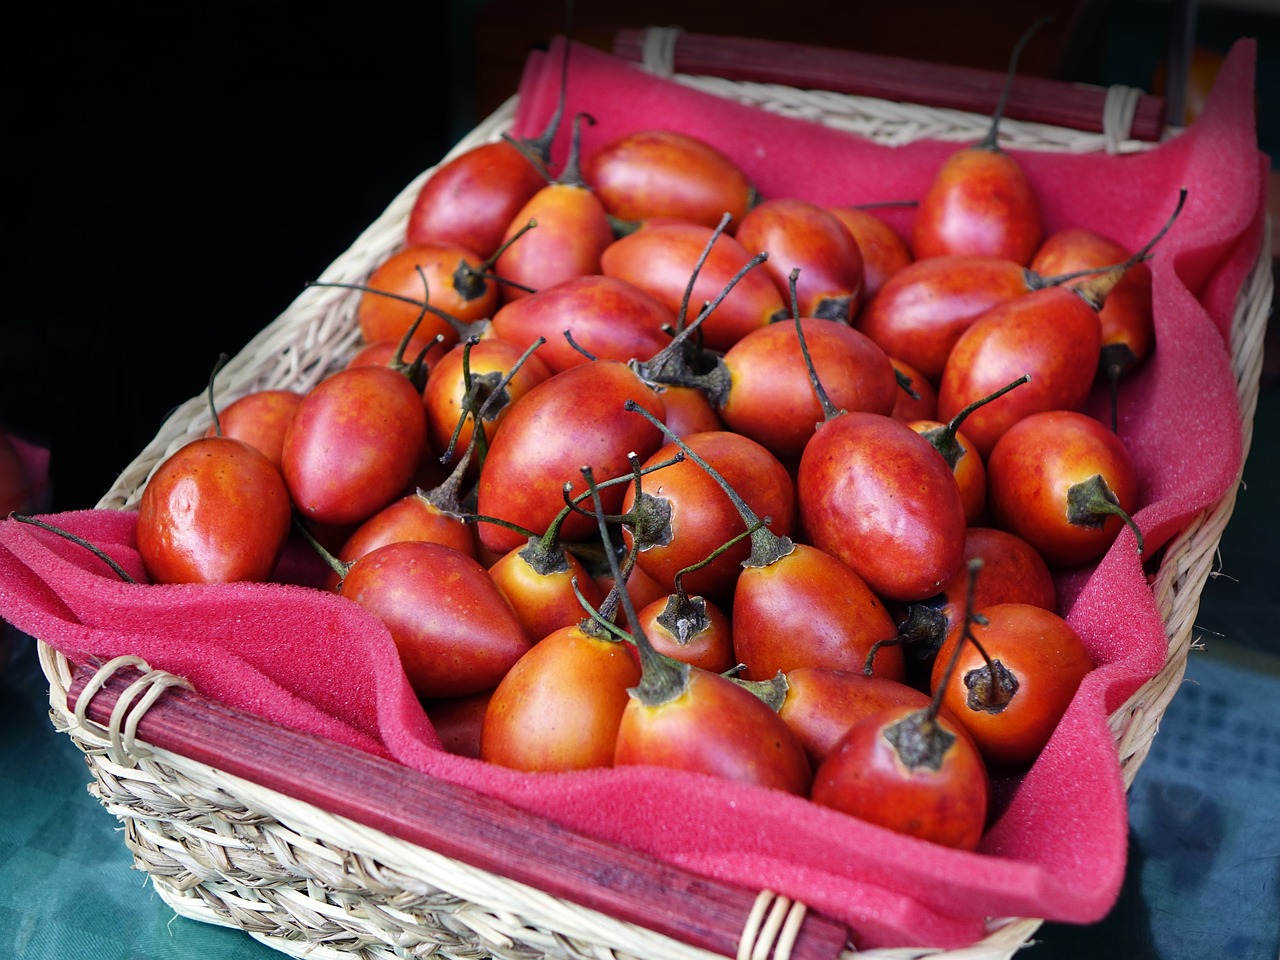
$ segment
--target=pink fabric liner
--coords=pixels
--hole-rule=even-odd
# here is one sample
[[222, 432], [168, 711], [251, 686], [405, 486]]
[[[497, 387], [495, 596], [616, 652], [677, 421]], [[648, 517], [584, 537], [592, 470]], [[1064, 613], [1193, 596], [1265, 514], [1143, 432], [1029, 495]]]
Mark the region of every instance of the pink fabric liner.
[[[444, 753], [409, 687], [385, 628], [351, 602], [289, 582], [216, 587], [125, 585], [90, 554], [29, 525], [0, 523], [0, 616], [75, 658], [133, 653], [188, 679], [206, 695], [292, 728], [310, 731], [494, 795], [580, 831], [630, 845], [717, 879], [784, 893], [850, 925], [861, 947], [926, 944], [954, 948], [982, 937], [984, 916], [1025, 916], [1086, 923], [1100, 919], [1115, 902], [1126, 864], [1126, 802], [1107, 716], [1163, 665], [1167, 641], [1129, 532], [1094, 569], [1063, 576], [1065, 609], [1098, 662], [1041, 758], [1020, 782], [1005, 784], [1009, 804], [976, 853], [956, 852], [882, 830], [797, 798], [697, 776], [640, 768], [530, 776]], [[1243, 455], [1236, 388], [1226, 342], [1236, 295], [1259, 250], [1267, 159], [1257, 151], [1253, 111], [1254, 41], [1233, 48], [1201, 118], [1177, 138], [1145, 154], [1121, 157], [1018, 153], [1043, 203], [1047, 229], [1087, 225], [1135, 248], [1156, 232], [1173, 208], [1179, 186], [1190, 188], [1185, 211], [1152, 259], [1158, 346], [1153, 358], [1126, 382], [1119, 426], [1145, 480], [1139, 522], [1153, 554], [1197, 512], [1219, 500], [1238, 480]], [[715, 144], [741, 164], [765, 196], [797, 195], [831, 205], [917, 197], [953, 144], [926, 142], [888, 149], [833, 130], [716, 100], [587, 48], [573, 48], [567, 116], [586, 110], [599, 122], [583, 131], [586, 150], [630, 129], [664, 126], [693, 133]], [[141, 580], [131, 512], [80, 511], [49, 518], [104, 548]], [[519, 133], [541, 130], [558, 93], [560, 54], [556, 47], [530, 59], [520, 90]], [[305, 579], [301, 554], [291, 553], [280, 574], [284, 580]], [[911, 211], [891, 213], [906, 230]]]

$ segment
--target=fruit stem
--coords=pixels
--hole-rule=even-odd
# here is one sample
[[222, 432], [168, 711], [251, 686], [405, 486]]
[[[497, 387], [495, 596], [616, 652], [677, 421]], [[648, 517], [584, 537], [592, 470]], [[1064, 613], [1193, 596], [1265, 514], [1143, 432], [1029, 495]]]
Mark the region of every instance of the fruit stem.
[[822, 407], [824, 415], [824, 422], [828, 422], [844, 412], [836, 409], [820, 380], [813, 362], [802, 327], [797, 304], [797, 282], [800, 270], [795, 267], [789, 276], [789, 285], [792, 311], [797, 338], [809, 378]]
[[1016, 74], [1016, 66], [1023, 48], [1038, 29], [1054, 18], [1047, 16], [1039, 19], [1026, 30], [1015, 44], [995, 113], [993, 114], [992, 123], [984, 140], [978, 145], [978, 149], [993, 151], [999, 151], [997, 140], [999, 123], [1002, 119]]
[[1141, 555], [1144, 551], [1144, 536], [1134, 520], [1119, 504], [1116, 496], [1099, 473], [1073, 485], [1067, 491], [1067, 520], [1075, 525], [1098, 526], [1109, 516], [1119, 516], [1133, 532], [1137, 543], [1137, 552]]
[[301, 514], [296, 509], [293, 513], [293, 523], [295, 528], [334, 572], [339, 578], [339, 586], [345, 578], [353, 564], [345, 563], [326, 549], [316, 538], [307, 526]]
[[207, 387], [207, 399], [211, 414], [215, 435], [219, 437], [223, 436], [219, 415], [214, 398], [214, 382], [217, 375], [230, 359], [226, 353], [220, 353], [218, 358], [209, 376]]
[[549, 164], [552, 143], [562, 120], [567, 98], [568, 73], [571, 43], [570, 38], [573, 32], [573, 4], [571, 0], [566, 3], [566, 34], [564, 42], [557, 105], [547, 125], [539, 137], [524, 140], [523, 144], [537, 155], [544, 169]]
[[675, 444], [716, 482], [727, 495], [739, 513], [750, 535], [752, 546], [749, 558], [743, 563], [743, 567], [765, 567], [794, 552], [794, 544], [789, 537], [776, 535], [772, 532], [724, 477], [664, 424], [633, 400], [628, 398], [624, 405], [625, 409], [638, 413], [647, 419]]
[[89, 551], [109, 566], [125, 583], [136, 584], [137, 582], [122, 566], [99, 547], [71, 532], [30, 516], [14, 512], [8, 515], [8, 519], [33, 526], [53, 533]]
[[1138, 263], [1149, 258], [1154, 247], [1172, 227], [1184, 207], [1188, 191], [1186, 187], [1181, 187], [1175, 208], [1160, 230], [1141, 248], [1124, 261], [1108, 269], [1090, 281], [1086, 281], [1070, 287], [1097, 309], [1101, 309], [1107, 296], [1128, 270]]
[[632, 631], [632, 638], [640, 658], [642, 671], [639, 683], [629, 691], [647, 706], [656, 706], [676, 698], [686, 689], [692, 669], [690, 665], [663, 655], [654, 648], [640, 625], [634, 605], [627, 590], [613, 548], [599, 492], [590, 466], [583, 466], [581, 471], [591, 494], [601, 539], [622, 607]]
[[1007, 384], [991, 394], [974, 401], [957, 413], [944, 425], [922, 431], [922, 435], [940, 452], [953, 471], [965, 452], [957, 440], [957, 434], [961, 425], [968, 416], [978, 409], [1031, 380], [1031, 375], [1028, 373]]

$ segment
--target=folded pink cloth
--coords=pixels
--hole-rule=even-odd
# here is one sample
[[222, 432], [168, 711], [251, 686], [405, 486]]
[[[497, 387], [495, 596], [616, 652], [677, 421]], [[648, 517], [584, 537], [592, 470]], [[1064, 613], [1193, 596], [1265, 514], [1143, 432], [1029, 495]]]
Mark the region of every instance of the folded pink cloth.
[[[1123, 877], [1127, 839], [1125, 796], [1107, 716], [1163, 665], [1168, 645], [1147, 578], [1127, 531], [1096, 568], [1063, 579], [1066, 611], [1098, 662], [1041, 758], [1020, 782], [1005, 785], [1008, 805], [976, 853], [958, 852], [890, 833], [794, 797], [697, 776], [640, 768], [530, 776], [444, 753], [403, 676], [387, 631], [353, 603], [292, 583], [216, 587], [124, 585], [95, 557], [30, 525], [0, 523], [0, 616], [74, 657], [131, 653], [187, 678], [204, 694], [278, 722], [395, 759], [416, 770], [467, 785], [591, 835], [626, 844], [719, 880], [780, 892], [850, 925], [859, 946], [962, 945], [981, 938], [986, 916], [1032, 916], [1071, 922], [1095, 922], [1113, 906]], [[1137, 248], [1168, 218], [1182, 185], [1190, 191], [1185, 211], [1152, 258], [1158, 345], [1154, 355], [1123, 387], [1120, 430], [1143, 475], [1143, 506], [1137, 515], [1151, 555], [1237, 482], [1243, 456], [1237, 392], [1226, 339], [1237, 294], [1259, 251], [1267, 161], [1257, 150], [1253, 114], [1254, 42], [1242, 41], [1233, 48], [1200, 120], [1175, 139], [1147, 153], [1123, 157], [1018, 153], [1042, 201], [1048, 229], [1086, 225]], [[847, 134], [710, 98], [594, 50], [572, 49], [568, 115], [587, 110], [598, 122], [583, 131], [586, 150], [632, 128], [665, 127], [691, 132], [718, 146], [742, 165], [765, 196], [795, 195], [831, 205], [917, 197], [953, 144], [926, 142], [888, 149]], [[139, 577], [132, 512], [84, 511], [49, 518], [99, 544]], [[556, 47], [530, 59], [522, 84], [517, 133], [540, 130], [555, 103], [561, 58]]]

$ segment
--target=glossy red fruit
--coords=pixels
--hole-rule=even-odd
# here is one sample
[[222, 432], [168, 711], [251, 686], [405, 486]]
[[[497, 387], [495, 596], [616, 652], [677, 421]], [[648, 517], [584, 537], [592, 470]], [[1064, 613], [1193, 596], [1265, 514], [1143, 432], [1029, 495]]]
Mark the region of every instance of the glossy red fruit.
[[136, 538], [138, 550], [151, 580], [160, 583], [221, 583], [268, 580], [292, 529], [289, 495], [278, 469], [257, 448], [237, 439], [215, 436], [194, 440], [167, 457], [148, 480], [139, 501]]
[[892, 356], [900, 359], [936, 383], [957, 340], [977, 318], [999, 304], [1021, 297], [1034, 290], [1034, 281], [1026, 268], [1009, 259], [974, 255], [950, 255], [916, 261], [897, 272], [867, 304], [858, 317], [857, 327]]
[[[956, 430], [953, 438], [947, 438], [948, 450], [953, 451], [956, 458], [954, 463], [949, 463], [961, 493], [967, 523], [971, 525], [981, 521], [985, 509], [987, 480], [983, 460], [963, 431]], [[947, 424], [931, 419], [911, 421], [907, 424], [910, 428], [928, 439], [934, 436], [945, 435]], [[954, 446], [949, 445], [953, 439]]]
[[972, 147], [957, 152], [946, 160], [920, 202], [912, 234], [912, 248], [917, 259], [956, 254], [1002, 257], [1024, 265], [1029, 263], [1044, 235], [1038, 199], [1021, 166], [1013, 156], [999, 149]]
[[484, 717], [480, 747], [481, 759], [507, 767], [527, 771], [561, 771], [613, 766], [619, 724], [629, 701], [628, 690], [640, 681], [641, 671], [633, 648], [626, 642], [590, 633], [575, 625], [557, 631], [531, 648], [510, 670], [494, 690]]
[[339, 591], [381, 620], [390, 631], [412, 688], [420, 698], [464, 696], [493, 688], [530, 646], [514, 611], [477, 560], [443, 545], [419, 541], [389, 543], [361, 557], [348, 570]]
[[926, 708], [931, 701], [928, 695], [899, 681], [864, 674], [861, 670], [855, 671], [816, 667], [799, 667], [786, 672], [786, 694], [778, 712], [795, 734], [816, 770], [854, 724], [878, 710], [895, 705], [905, 705], [915, 709]]
[[[712, 228], [697, 224], [670, 221], [648, 224], [611, 244], [601, 257], [602, 273], [630, 282], [651, 294], [678, 315], [697, 264], [714, 232]], [[703, 323], [699, 331], [707, 348], [725, 351], [746, 334], [786, 314], [784, 301], [767, 272], [757, 267], [749, 270]], [[717, 298], [732, 279], [753, 258], [731, 235], [717, 237], [694, 285], [685, 322], [691, 322], [704, 303]]]
[[432, 503], [425, 491], [418, 490], [392, 502], [367, 519], [352, 532], [338, 553], [339, 560], [349, 564], [375, 549], [388, 543], [406, 540], [420, 540], [442, 544], [472, 557], [476, 555], [475, 530], [458, 513], [443, 509]]
[[653, 601], [637, 611], [639, 626], [659, 653], [714, 673], [725, 673], [736, 665], [729, 619], [721, 607], [703, 597], [673, 593]]
[[557, 630], [577, 624], [587, 616], [582, 600], [598, 610], [602, 596], [580, 560], [556, 543], [544, 544], [536, 537], [524, 545], [513, 549], [488, 566], [490, 576], [514, 609], [531, 643], [537, 643]]
[[[650, 294], [622, 280], [595, 274], [568, 280], [505, 304], [492, 316], [492, 334], [525, 349], [540, 337], [546, 340], [537, 355], [554, 373], [589, 361], [589, 356], [626, 362], [634, 358], [648, 359], [669, 343], [675, 322], [674, 312]], [[581, 349], [573, 347], [565, 332], [569, 333]]]
[[1030, 374], [1031, 381], [972, 412], [965, 421], [965, 432], [985, 459], [1001, 435], [1019, 420], [1036, 411], [1078, 409], [1084, 404], [1095, 378], [1100, 348], [1100, 325], [1096, 306], [1073, 287], [1054, 286], [1039, 290], [991, 309], [960, 336], [948, 359], [939, 388], [938, 419], [949, 420], [969, 404], [991, 394], [1023, 375]]
[[750, 254], [769, 253], [765, 266], [785, 303], [790, 303], [790, 276], [797, 268], [796, 295], [799, 315], [850, 323], [863, 302], [864, 270], [862, 257], [858, 244], [840, 219], [824, 208], [799, 198], [774, 198], [759, 203], [742, 219], [735, 236]]
[[[357, 309], [357, 317], [365, 342], [401, 338], [418, 321], [424, 300], [462, 325], [490, 317], [498, 306], [498, 291], [495, 282], [480, 275], [483, 258], [471, 250], [454, 245], [435, 242], [402, 248], [378, 265], [367, 280], [367, 286], [378, 293], [362, 292]], [[460, 338], [456, 327], [436, 314], [428, 311], [415, 330], [415, 336], [426, 340], [441, 334], [449, 346]]]
[[583, 159], [583, 176], [612, 216], [627, 222], [670, 217], [714, 228], [726, 212], [732, 216], [730, 231], [743, 219], [755, 197], [751, 183], [739, 167], [722, 152], [701, 139], [682, 133], [661, 129], [630, 132], [601, 147]]
[[995, 528], [971, 526], [966, 532], [964, 552], [965, 563], [953, 578], [934, 596], [905, 606], [898, 629], [909, 655], [921, 660], [931, 659], [953, 629], [963, 621], [969, 586], [968, 562], [976, 558], [982, 561], [982, 571], [973, 588], [974, 607], [978, 609], [997, 604], [1015, 602], [1035, 605], [1051, 611], [1056, 610], [1056, 587], [1048, 566], [1038, 551], [1023, 539], [1007, 531]]
[[[651, 529], [625, 531], [628, 547], [638, 536], [641, 544], [635, 564], [670, 593], [676, 589], [676, 575], [685, 568], [701, 562], [747, 528], [735, 506], [716, 481], [694, 461], [686, 459], [646, 475], [640, 498], [665, 521]], [[733, 486], [759, 516], [772, 518], [770, 529], [780, 536], [790, 534], [796, 514], [794, 482], [780, 461], [752, 439], [726, 430], [685, 436], [684, 442], [714, 467]], [[716, 599], [729, 597], [751, 548], [745, 539], [705, 566], [682, 577], [684, 590]], [[653, 467], [675, 457], [678, 448], [670, 442], [651, 455], [642, 467]], [[629, 485], [622, 499], [621, 512], [630, 511], [637, 502], [634, 485]]]
[[932, 595], [960, 569], [966, 525], [963, 502], [950, 468], [930, 443], [901, 422], [884, 415], [848, 412], [821, 425], [801, 456], [797, 477], [797, 491], [802, 525], [812, 544], [844, 561], [858, 573], [878, 596], [892, 600], [918, 600]]
[[914, 258], [906, 241], [894, 228], [870, 211], [851, 207], [833, 207], [829, 211], [840, 220], [853, 237], [858, 246], [863, 263], [863, 304], [875, 295], [891, 277], [911, 263]]
[[[459, 428], [459, 422], [468, 403], [468, 386], [465, 374], [469, 370], [471, 377], [471, 404], [488, 404], [482, 418], [487, 440], [491, 441], [514, 401], [551, 376], [551, 372], [541, 359], [541, 348], [526, 358], [508, 380], [507, 375], [521, 360], [525, 348], [501, 339], [490, 338], [456, 346], [436, 363], [427, 381], [422, 398], [428, 429], [428, 441], [431, 451], [442, 457], [453, 440], [455, 456], [469, 445], [474, 429], [474, 420], [470, 416]], [[500, 386], [501, 394], [490, 401], [490, 397]]]
[[1116, 539], [1126, 520], [1138, 508], [1139, 480], [1128, 452], [1120, 438], [1092, 416], [1072, 411], [1051, 411], [1027, 417], [1012, 427], [994, 447], [988, 463], [988, 499], [994, 524], [1026, 539], [1051, 565], [1070, 566], [1091, 562], [1102, 556]]
[[321, 381], [308, 392], [293, 418], [282, 449], [282, 471], [294, 504], [305, 518], [324, 525], [341, 525], [361, 522], [404, 492], [426, 449], [427, 428], [420, 395], [405, 376], [386, 367], [368, 366], [342, 370]]
[[926, 710], [901, 705], [882, 709], [855, 724], [816, 770], [810, 796], [813, 801], [901, 833], [962, 850], [976, 850], [984, 831], [989, 799], [989, 781], [981, 755], [956, 721], [941, 713], [925, 721]]
[[413, 336], [407, 344], [402, 344], [403, 338], [373, 341], [363, 345], [352, 355], [345, 365], [349, 367], [370, 365], [377, 366], [390, 366], [408, 375], [412, 375], [411, 367], [421, 356], [422, 366], [421, 375], [425, 378], [438, 360], [450, 349], [442, 339], [435, 338], [429, 339]]
[[808, 759], [791, 731], [770, 706], [743, 687], [722, 675], [687, 667], [687, 678], [680, 688], [650, 703], [642, 698], [642, 687], [631, 697], [622, 715], [614, 758], [615, 765], [640, 764], [670, 767], [803, 795], [812, 777]]
[[[994, 674], [974, 644], [966, 643], [950, 679], [945, 681], [943, 703], [968, 730], [988, 764], [1007, 767], [1026, 765], [1037, 757], [1057, 727], [1083, 679], [1094, 666], [1087, 650], [1072, 626], [1052, 612], [1029, 604], [1001, 604], [978, 609], [985, 621], [972, 625], [973, 634], [996, 666]], [[954, 629], [935, 660], [933, 687], [942, 684], [954, 644], [959, 641], [959, 631]]]
[[429, 242], [454, 243], [487, 257], [498, 249], [509, 225], [525, 202], [546, 184], [546, 177], [511, 143], [502, 139], [473, 148], [441, 164], [423, 185], [411, 210], [406, 230], [406, 242], [411, 245]]
[[532, 220], [537, 224], [503, 251], [494, 265], [494, 271], [505, 280], [521, 285], [501, 284], [501, 297], [504, 303], [529, 295], [521, 286], [538, 291], [575, 278], [601, 273], [601, 255], [614, 239], [613, 229], [598, 198], [586, 187], [569, 183], [556, 183], [545, 186], [525, 204], [512, 222], [504, 239], [510, 240]]
[[[1108, 294], [1100, 312], [1102, 352], [1100, 362], [1101, 374], [1118, 376], [1150, 355], [1155, 339], [1152, 299], [1152, 278], [1149, 266], [1141, 261], [1127, 268], [1123, 276]], [[1045, 276], [1064, 274], [1086, 269], [1106, 267], [1126, 262], [1132, 253], [1120, 244], [1094, 231], [1082, 228], [1060, 230], [1046, 238], [1031, 262], [1031, 269]]]
[[[544, 532], [564, 506], [564, 484], [573, 484], [573, 496], [583, 491], [580, 469], [588, 460], [602, 480], [631, 473], [628, 454], [644, 459], [659, 447], [662, 434], [642, 418], [623, 409], [628, 398], [661, 419], [665, 411], [660, 397], [624, 364], [616, 361], [596, 361], [555, 374], [515, 402], [490, 446], [478, 485], [477, 513], [510, 521], [536, 533]], [[486, 548], [501, 553], [524, 542], [524, 535], [487, 523], [478, 532]], [[565, 521], [561, 536], [569, 542], [596, 534], [595, 518], [574, 514]], [[626, 491], [616, 486], [602, 490], [606, 512], [615, 513]]]
[[[745, 665], [744, 679], [763, 680], [804, 666], [861, 672], [874, 644], [895, 637], [897, 630], [883, 604], [859, 575], [843, 562], [817, 548], [795, 543], [790, 553], [770, 565], [746, 566], [738, 579], [732, 610], [734, 647], [737, 659]], [[899, 681], [906, 678], [902, 653], [897, 646], [882, 647], [874, 661], [874, 675]]]
[[[824, 416], [824, 409], [813, 387], [794, 322], [776, 323], [748, 334], [724, 354], [723, 363], [728, 383], [710, 394], [713, 403], [730, 428], [755, 439], [783, 461], [797, 459]], [[889, 415], [894, 407], [899, 389], [890, 359], [875, 343], [855, 329], [826, 320], [803, 318], [800, 323], [813, 365], [836, 409]]]
[[664, 403], [666, 414], [664, 422], [676, 436], [684, 437], [697, 433], [725, 430], [725, 424], [716, 411], [704, 391], [694, 386], [660, 385], [657, 389]]
[[281, 466], [281, 457], [285, 434], [304, 396], [298, 391], [279, 389], [264, 389], [247, 394], [234, 401], [218, 413], [218, 425], [210, 425], [204, 436], [208, 437], [217, 436], [220, 430], [222, 436], [243, 441], [259, 450], [279, 470]]

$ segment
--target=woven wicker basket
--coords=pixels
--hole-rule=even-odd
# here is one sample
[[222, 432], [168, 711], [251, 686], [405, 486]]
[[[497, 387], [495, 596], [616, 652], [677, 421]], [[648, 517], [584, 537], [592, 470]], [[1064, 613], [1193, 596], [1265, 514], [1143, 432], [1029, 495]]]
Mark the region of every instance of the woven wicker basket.
[[[167, 688], [184, 682], [128, 657], [102, 666], [76, 697], [72, 686], [85, 675], [49, 646], [40, 644], [41, 664], [49, 680], [52, 722], [83, 750], [95, 779], [90, 791], [125, 824], [125, 841], [161, 896], [182, 916], [240, 928], [286, 954], [319, 958], [457, 957], [634, 957], [640, 960], [689, 960], [717, 955], [632, 922], [625, 922], [395, 837], [136, 737], [139, 718]], [[1156, 602], [1167, 627], [1168, 657], [1165, 668], [1110, 717], [1127, 787], [1131, 783], [1184, 672], [1201, 593], [1235, 500], [1233, 491], [1168, 544], [1154, 584]], [[359, 340], [353, 291], [313, 285], [219, 373], [218, 405], [252, 390], [282, 386], [304, 391], [342, 363]], [[676, 81], [735, 100], [859, 132], [885, 144], [924, 137], [977, 141], [990, 118], [823, 92], [678, 75]], [[1269, 250], [1263, 251], [1239, 298], [1231, 339], [1245, 446], [1250, 440], [1272, 284]], [[169, 453], [204, 432], [209, 422], [207, 399], [198, 395], [172, 413], [152, 442], [123, 473], [98, 506], [122, 510], [135, 503], [149, 475]], [[402, 243], [406, 217], [430, 169], [419, 176], [322, 276], [323, 281], [359, 282]], [[1018, 148], [1110, 152], [1143, 149], [1124, 134], [1130, 91], [1116, 90], [1102, 136], [1009, 121], [1002, 130]], [[790, 957], [805, 905], [761, 891], [737, 940], [739, 958]], [[1032, 936], [1041, 920], [999, 918], [979, 944], [943, 955], [951, 959], [1009, 957]], [[501, 135], [515, 116], [512, 99], [457, 144], [451, 156]], [[126, 667], [141, 670], [103, 720], [90, 719], [93, 696]], [[670, 64], [671, 34], [653, 30], [646, 53], [659, 73]], [[908, 958], [938, 952], [914, 950], [846, 951], [841, 956]]]

